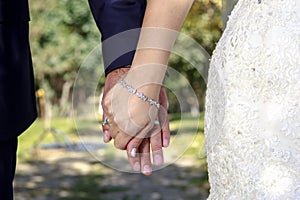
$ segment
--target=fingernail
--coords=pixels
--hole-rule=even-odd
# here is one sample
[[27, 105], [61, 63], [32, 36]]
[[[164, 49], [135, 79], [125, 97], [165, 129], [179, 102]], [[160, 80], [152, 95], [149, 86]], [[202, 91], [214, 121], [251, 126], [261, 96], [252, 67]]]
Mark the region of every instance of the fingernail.
[[134, 171], [140, 171], [140, 163], [139, 162], [135, 162], [135, 163], [133, 167]]
[[163, 164], [163, 161], [162, 156], [157, 154], [157, 155], [154, 156], [154, 164], [157, 166], [159, 166]]
[[145, 165], [143, 169], [143, 173], [146, 174], [150, 174], [151, 173], [151, 169], [149, 165]]
[[104, 141], [105, 143], [109, 142], [109, 133], [106, 129], [104, 132]]
[[168, 147], [169, 145], [169, 139], [164, 139], [163, 141], [163, 145], [164, 147]]
[[131, 157], [135, 158], [136, 156], [136, 148], [133, 148], [130, 153]]

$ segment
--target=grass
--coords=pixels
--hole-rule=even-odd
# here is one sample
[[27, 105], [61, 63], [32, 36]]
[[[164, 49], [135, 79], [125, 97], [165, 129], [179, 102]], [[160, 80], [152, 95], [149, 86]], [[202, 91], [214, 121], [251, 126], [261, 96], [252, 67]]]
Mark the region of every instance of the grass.
[[[203, 146], [204, 137], [202, 133], [203, 131], [203, 115], [199, 115], [201, 116], [199, 121], [195, 121], [195, 118], [188, 114], [184, 114], [180, 115], [178, 114], [170, 115], [170, 124], [171, 132], [175, 133], [181, 128], [182, 132], [180, 136], [178, 136], [180, 141], [188, 140], [193, 137], [193, 142], [187, 150], [184, 155], [189, 156], [197, 156], [202, 153], [199, 153], [199, 147]], [[52, 143], [56, 141], [52, 134], [47, 133], [45, 137], [41, 140], [40, 136], [45, 132], [42, 120], [38, 119], [33, 123], [31, 127], [24, 132], [19, 138], [19, 145], [18, 156], [20, 162], [25, 161], [29, 161], [31, 158], [30, 152], [31, 152], [36, 144], [41, 145], [47, 143]], [[73, 141], [78, 139], [78, 137], [75, 124], [73, 119], [69, 118], [54, 118], [51, 122], [52, 127], [64, 133]], [[88, 129], [94, 122], [88, 120], [83, 123], [82, 122], [78, 128], [80, 130]], [[198, 134], [195, 133], [198, 125]], [[190, 137], [186, 137], [188, 134]], [[176, 138], [173, 135], [172, 138]]]
[[[170, 125], [172, 133], [176, 133], [179, 129], [183, 129], [179, 135], [172, 135], [170, 140], [174, 141], [175, 147], [171, 149], [171, 151], [176, 150], [177, 145], [180, 148], [181, 143], [190, 142], [188, 149], [183, 154], [184, 157], [191, 157], [194, 163], [193, 167], [182, 168], [181, 170], [188, 174], [199, 174], [188, 180], [189, 185], [170, 185], [170, 187], [180, 190], [184, 193], [187, 192], [188, 187], [191, 186], [198, 188], [201, 193], [206, 194], [208, 186], [207, 183], [207, 178], [205, 175], [201, 175], [200, 171], [206, 171], [205, 166], [205, 152], [200, 152], [200, 147], [204, 146], [203, 123], [203, 116], [198, 120], [188, 114], [179, 115], [170, 115]], [[79, 200], [83, 199], [88, 200], [100, 200], [104, 198], [100, 196], [107, 196], [122, 193], [123, 195], [121, 200], [141, 199], [140, 194], [136, 194], [136, 196], [128, 195], [128, 191], [131, 189], [130, 187], [110, 185], [108, 186], [102, 185], [102, 181], [114, 172], [96, 162], [89, 164], [93, 165], [91, 171], [84, 175], [77, 175], [75, 180], [71, 187], [67, 189], [68, 195], [59, 197], [58, 200]], [[42, 145], [47, 143], [51, 143], [55, 142], [55, 138], [51, 134], [47, 134], [43, 140], [38, 139], [44, 130], [42, 121], [39, 118], [24, 134], [20, 136], [19, 143], [19, 149], [18, 154], [19, 162], [35, 162], [36, 158], [31, 153], [36, 142], [38, 142]], [[78, 136], [76, 127], [73, 119], [65, 118], [56, 118], [52, 120], [52, 127], [58, 129], [67, 134], [70, 139], [75, 142], [78, 141]], [[90, 127], [94, 127], [94, 122], [91, 120], [85, 120], [77, 128], [82, 131], [89, 131]], [[116, 159], [113, 146], [112, 148], [106, 150], [110, 159]], [[199, 172], [199, 166], [202, 166], [200, 170]], [[61, 174], [63, 179], [65, 175]], [[177, 179], [181, 179], [179, 176]]]
[[99, 182], [103, 177], [103, 175], [96, 173], [92, 173], [87, 175], [80, 177], [73, 187], [70, 196], [66, 197], [61, 197], [57, 200], [83, 200], [81, 199], [90, 200], [102, 200], [101, 196], [98, 195], [100, 194], [129, 191], [127, 187], [117, 186], [103, 186], [99, 187]]
[[[47, 143], [55, 142], [55, 139], [52, 134], [46, 133], [44, 138], [41, 141], [41, 135], [44, 134], [45, 129], [44, 131], [43, 121], [39, 119], [38, 119], [19, 137], [18, 158], [19, 162], [28, 161], [32, 158], [31, 154], [33, 149], [35, 145], [41, 145]], [[66, 118], [56, 118], [51, 121], [54, 128], [56, 128], [65, 133], [71, 138], [75, 138], [75, 126], [72, 119]]]

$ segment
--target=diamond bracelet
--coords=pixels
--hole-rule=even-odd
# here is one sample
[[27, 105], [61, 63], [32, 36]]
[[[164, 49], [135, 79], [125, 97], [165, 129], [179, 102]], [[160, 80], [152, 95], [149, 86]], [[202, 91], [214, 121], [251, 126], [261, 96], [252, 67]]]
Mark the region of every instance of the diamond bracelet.
[[121, 85], [125, 88], [131, 93], [136, 95], [136, 96], [144, 101], [150, 103], [148, 104], [156, 106], [159, 110], [160, 104], [158, 102], [146, 96], [141, 92], [138, 92], [137, 89], [133, 88], [132, 86], [128, 85], [124, 79], [123, 78], [120, 82]]

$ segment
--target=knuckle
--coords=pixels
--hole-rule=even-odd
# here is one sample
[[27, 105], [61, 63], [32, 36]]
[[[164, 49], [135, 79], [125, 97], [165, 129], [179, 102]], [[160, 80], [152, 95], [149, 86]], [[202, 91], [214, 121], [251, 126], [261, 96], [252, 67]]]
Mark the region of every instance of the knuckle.
[[114, 141], [114, 145], [117, 149], [124, 150], [126, 149], [124, 144], [123, 144], [116, 139]]
[[105, 101], [107, 100], [103, 100], [101, 104], [102, 108], [105, 112], [108, 112], [108, 103]]
[[151, 143], [151, 148], [155, 151], [162, 149], [162, 145], [161, 141], [155, 140]]
[[132, 147], [136, 147], [140, 146], [141, 142], [142, 144], [143, 139], [139, 138], [134, 138], [134, 140], [133, 138], [131, 142], [130, 140], [130, 146]]

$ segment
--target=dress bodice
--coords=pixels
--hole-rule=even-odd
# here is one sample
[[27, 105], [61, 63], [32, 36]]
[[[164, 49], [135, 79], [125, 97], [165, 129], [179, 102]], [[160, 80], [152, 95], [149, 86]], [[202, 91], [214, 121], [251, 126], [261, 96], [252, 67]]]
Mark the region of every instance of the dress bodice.
[[205, 127], [207, 158], [211, 188], [210, 199], [296, 199], [300, 199], [300, 87], [300, 0], [239, 0], [230, 17], [226, 28], [212, 56], [209, 72], [207, 91], [205, 121]]

